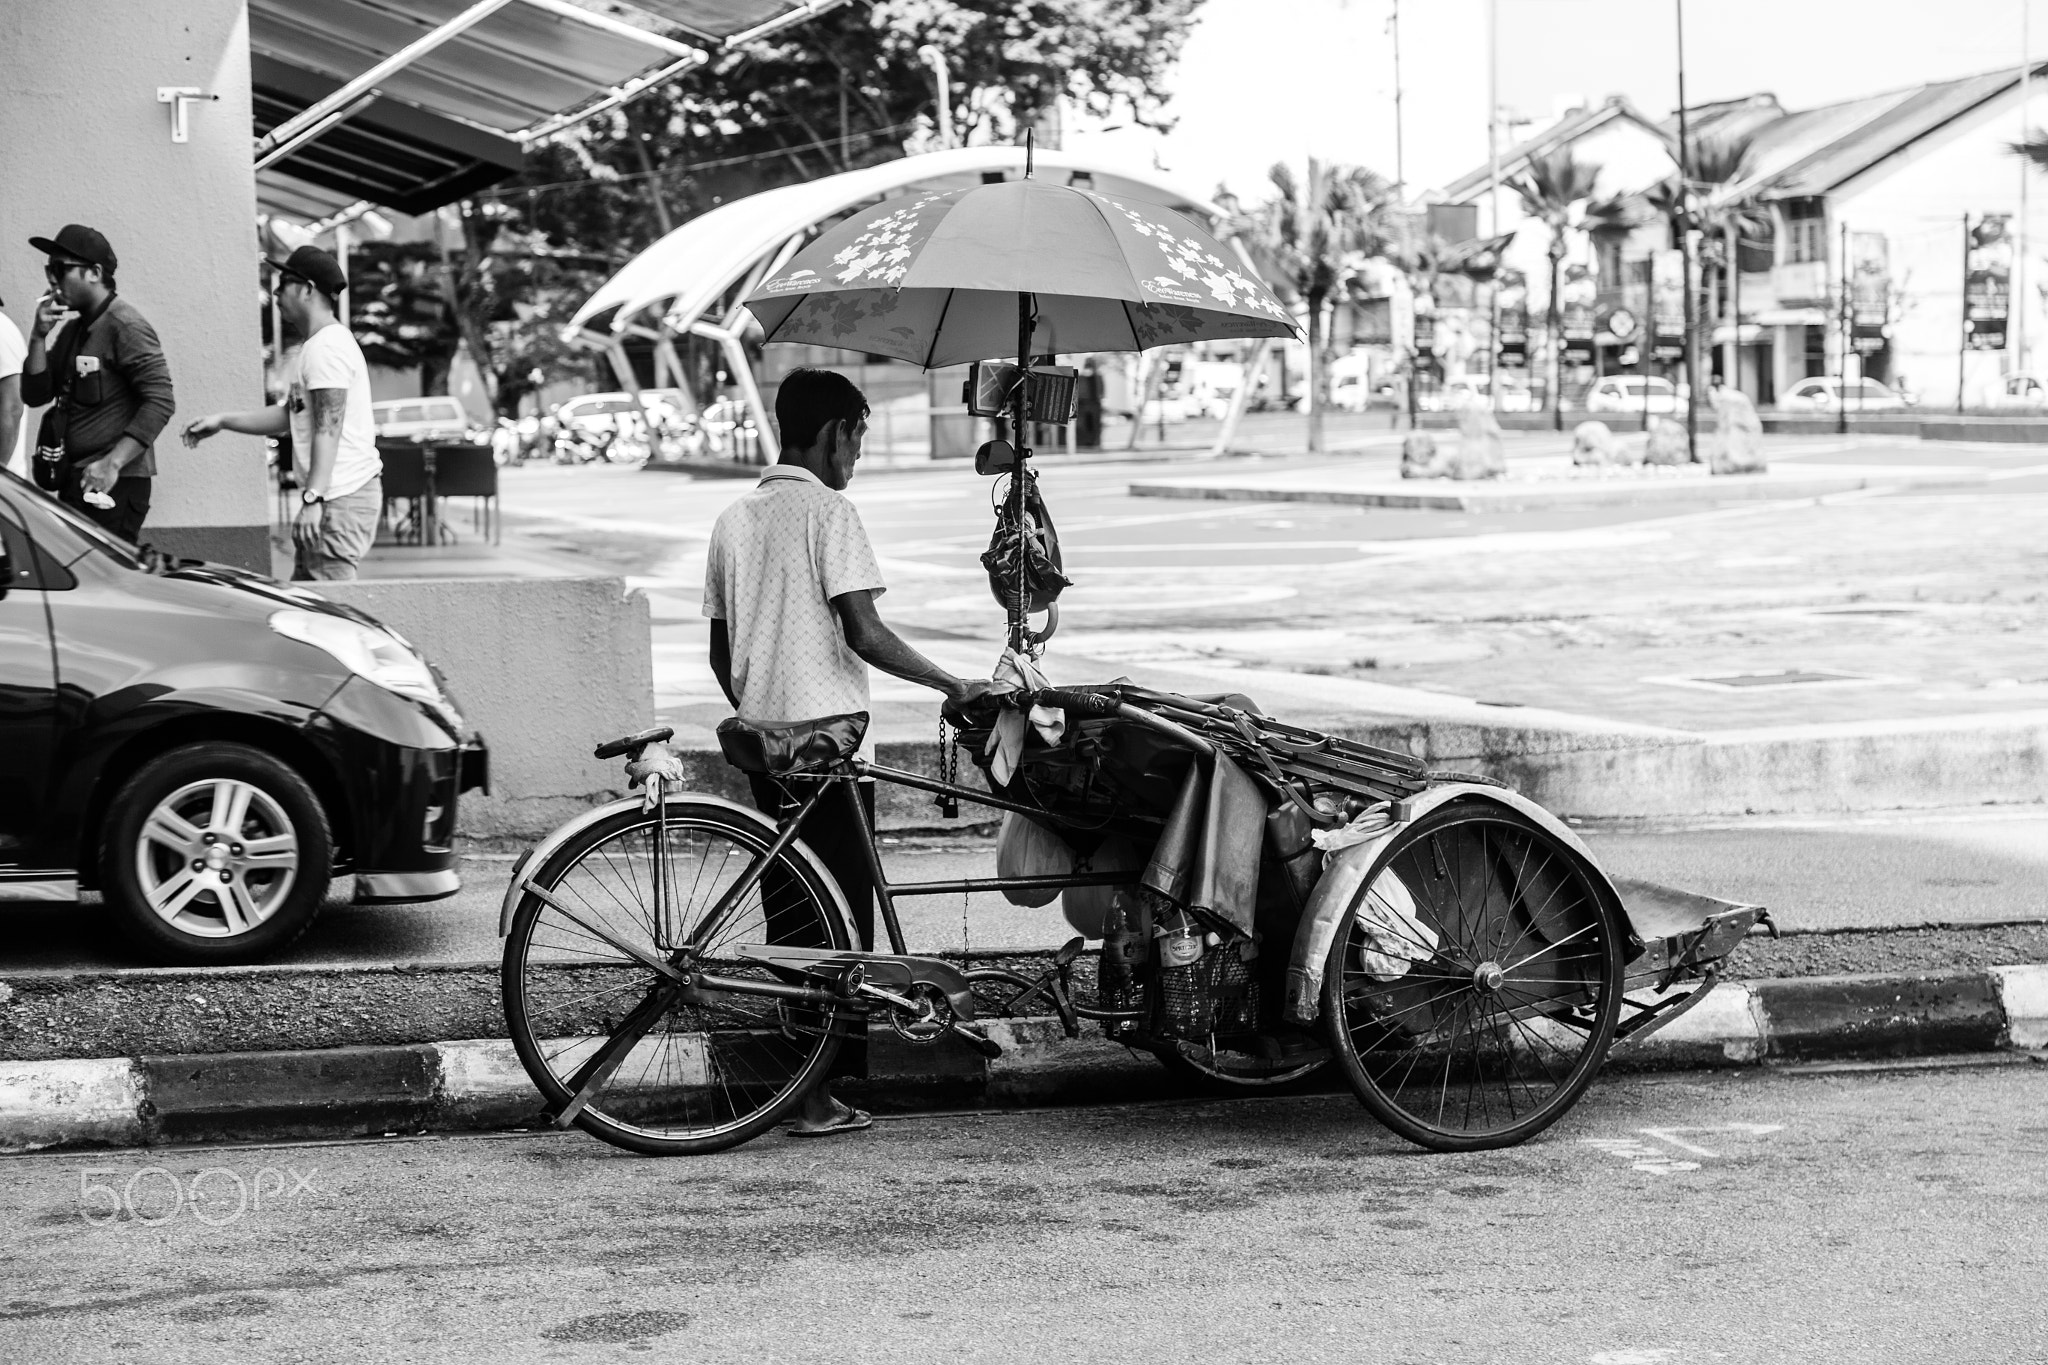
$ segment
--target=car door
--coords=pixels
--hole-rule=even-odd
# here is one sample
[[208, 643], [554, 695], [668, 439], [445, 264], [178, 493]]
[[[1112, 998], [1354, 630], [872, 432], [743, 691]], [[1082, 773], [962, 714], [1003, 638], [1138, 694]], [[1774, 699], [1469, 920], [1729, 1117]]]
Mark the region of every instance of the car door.
[[45, 867], [44, 815], [48, 808], [57, 725], [57, 697], [54, 652], [43, 588], [46, 577], [65, 572], [51, 561], [39, 561], [23, 520], [9, 497], [0, 492], [0, 620], [0, 900], [63, 899], [75, 893], [71, 870]]

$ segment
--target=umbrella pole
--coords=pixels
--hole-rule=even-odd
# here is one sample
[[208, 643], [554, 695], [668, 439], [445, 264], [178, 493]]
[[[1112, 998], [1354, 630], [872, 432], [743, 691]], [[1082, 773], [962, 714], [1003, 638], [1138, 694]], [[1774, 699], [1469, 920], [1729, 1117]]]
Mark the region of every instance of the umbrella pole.
[[1018, 296], [1019, 316], [1018, 346], [1020, 374], [1015, 390], [1013, 430], [1015, 453], [1011, 490], [1015, 525], [1019, 532], [1016, 578], [1009, 614], [1009, 647], [1020, 654], [1024, 653], [1029, 633], [1028, 544], [1025, 518], [1027, 463], [1030, 453], [1027, 442], [1031, 379], [1031, 345], [1036, 319], [1035, 295], [1021, 291]]

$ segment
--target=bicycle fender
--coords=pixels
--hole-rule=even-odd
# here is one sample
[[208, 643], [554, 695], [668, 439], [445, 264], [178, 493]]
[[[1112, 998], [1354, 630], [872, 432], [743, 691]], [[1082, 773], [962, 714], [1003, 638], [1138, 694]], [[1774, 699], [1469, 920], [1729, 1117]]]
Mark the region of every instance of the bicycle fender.
[[[639, 811], [643, 804], [643, 796], [634, 795], [596, 806], [553, 830], [516, 861], [502, 901], [498, 936], [507, 937], [528, 875], [542, 867], [566, 844], [598, 823], [618, 813]], [[676, 792], [665, 794], [665, 805], [710, 806], [745, 823], [772, 842], [778, 832], [775, 823], [759, 811], [724, 798], [702, 793]], [[853, 923], [841, 889], [815, 853], [800, 838], [789, 845], [789, 853], [806, 861], [822, 886], [829, 891], [842, 928]]]
[[[1338, 928], [1360, 885], [1393, 839], [1426, 814], [1457, 801], [1480, 801], [1504, 807], [1530, 819], [1577, 854], [1594, 883], [1618, 909], [1623, 906], [1619, 894], [1584, 841], [1559, 817], [1512, 789], [1472, 783], [1449, 783], [1429, 789], [1395, 805], [1400, 817], [1381, 832], [1331, 858], [1315, 888], [1296, 933], [1287, 974], [1285, 1018], [1300, 1025], [1313, 1025], [1320, 1015], [1320, 999], [1327, 962]], [[1629, 924], [1624, 908], [1621, 922]]]

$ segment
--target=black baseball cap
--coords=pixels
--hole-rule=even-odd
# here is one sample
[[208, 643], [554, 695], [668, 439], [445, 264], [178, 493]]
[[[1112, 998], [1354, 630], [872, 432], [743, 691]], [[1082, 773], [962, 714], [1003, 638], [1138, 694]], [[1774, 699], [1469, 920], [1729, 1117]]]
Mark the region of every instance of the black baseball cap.
[[305, 280], [322, 293], [331, 297], [338, 295], [348, 287], [346, 275], [333, 255], [315, 246], [303, 245], [294, 250], [284, 262], [270, 261], [271, 266], [282, 273]]
[[49, 255], [75, 259], [99, 266], [105, 273], [113, 273], [117, 267], [117, 257], [106, 237], [98, 231], [79, 224], [67, 224], [53, 238], [33, 237], [28, 240], [32, 247]]

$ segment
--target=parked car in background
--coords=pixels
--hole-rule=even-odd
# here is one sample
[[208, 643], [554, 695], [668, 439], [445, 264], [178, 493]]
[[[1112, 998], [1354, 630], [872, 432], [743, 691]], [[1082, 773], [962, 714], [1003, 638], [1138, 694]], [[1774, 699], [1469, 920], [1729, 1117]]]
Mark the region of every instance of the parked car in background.
[[1418, 408], [1431, 411], [1454, 411], [1468, 399], [1476, 399], [1480, 404], [1501, 412], [1534, 412], [1538, 407], [1535, 396], [1528, 386], [1521, 381], [1505, 375], [1499, 377], [1500, 396], [1497, 405], [1493, 400], [1492, 375], [1471, 375], [1448, 381], [1433, 393], [1423, 394], [1418, 399]]
[[1778, 405], [1786, 411], [1814, 410], [1831, 412], [1845, 406], [1852, 411], [1875, 412], [1903, 410], [1910, 406], [1906, 399], [1882, 383], [1867, 379], [1843, 381], [1840, 377], [1805, 378], [1789, 388]]
[[384, 400], [371, 404], [373, 423], [377, 437], [401, 440], [430, 441], [453, 441], [465, 439], [472, 425], [469, 416], [459, 400], [449, 396], [434, 396], [412, 399]]
[[0, 470], [0, 901], [74, 901], [81, 889], [100, 891], [110, 916], [142, 954], [165, 963], [226, 964], [270, 958], [305, 932], [338, 874], [354, 876], [357, 903], [419, 902], [452, 896], [460, 886], [452, 844], [460, 793], [486, 784], [486, 752], [430, 664], [403, 639], [367, 615], [299, 588], [226, 566], [139, 552], [12, 474]]
[[1593, 413], [1644, 413], [1669, 415], [1681, 411], [1687, 387], [1656, 376], [1620, 375], [1600, 378], [1587, 390], [1584, 409]]
[[1990, 397], [1988, 406], [2003, 409], [2036, 410], [2048, 408], [2048, 384], [2034, 376], [2026, 374], [2011, 374], [2003, 377], [1997, 392]]

